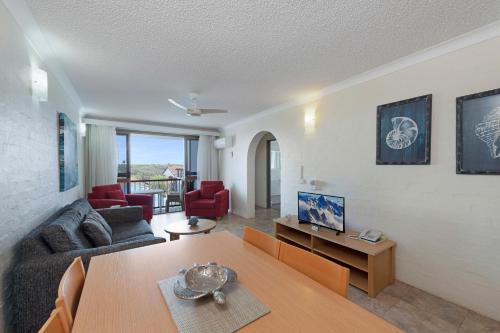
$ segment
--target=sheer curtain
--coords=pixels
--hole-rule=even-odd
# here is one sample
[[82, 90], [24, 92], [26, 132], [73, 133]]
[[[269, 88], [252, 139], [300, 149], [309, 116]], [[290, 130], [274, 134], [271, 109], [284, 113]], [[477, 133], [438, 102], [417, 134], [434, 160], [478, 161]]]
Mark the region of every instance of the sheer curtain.
[[212, 136], [200, 135], [198, 144], [197, 167], [197, 177], [198, 181], [207, 180], [218, 180], [218, 153], [214, 145], [215, 138], [216, 137]]
[[87, 125], [86, 134], [85, 157], [86, 182], [87, 194], [91, 191], [92, 187], [96, 185], [112, 184], [117, 182], [117, 171], [118, 166], [117, 162], [116, 131], [115, 127], [94, 125]]

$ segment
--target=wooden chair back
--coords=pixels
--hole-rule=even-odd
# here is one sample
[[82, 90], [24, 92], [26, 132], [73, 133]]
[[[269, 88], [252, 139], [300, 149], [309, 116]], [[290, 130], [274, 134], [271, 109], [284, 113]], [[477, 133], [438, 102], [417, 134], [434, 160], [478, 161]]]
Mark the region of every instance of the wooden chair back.
[[347, 297], [348, 286], [349, 282], [349, 269], [328, 260], [315, 254], [286, 243], [282, 242], [280, 247], [279, 256], [279, 260], [298, 271], [308, 276], [314, 280], [330, 289], [343, 297]]
[[280, 247], [280, 241], [273, 237], [265, 233], [249, 227], [245, 226], [243, 232], [243, 240], [253, 245], [267, 253], [278, 259], [279, 255]]
[[63, 316], [65, 316], [68, 322], [70, 328], [72, 327], [78, 306], [85, 280], [85, 272], [83, 263], [80, 257], [77, 256], [65, 272], [60, 282], [58, 292], [58, 298], [56, 301], [56, 307], [61, 307], [64, 311]]
[[51, 315], [38, 332], [39, 333], [69, 333], [70, 331], [64, 318], [63, 313], [64, 309], [55, 307], [57, 308], [52, 311]]

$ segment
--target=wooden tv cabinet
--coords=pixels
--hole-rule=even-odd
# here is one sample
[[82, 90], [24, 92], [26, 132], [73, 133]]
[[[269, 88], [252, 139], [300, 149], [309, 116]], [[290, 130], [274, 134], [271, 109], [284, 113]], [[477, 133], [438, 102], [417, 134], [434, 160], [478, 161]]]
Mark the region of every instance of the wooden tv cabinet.
[[376, 244], [371, 244], [367, 242], [347, 237], [347, 235], [358, 234], [349, 230], [337, 236], [335, 231], [322, 227], [317, 231], [312, 230], [310, 224], [299, 224], [297, 216], [293, 216], [289, 221], [287, 218], [279, 218], [274, 220], [275, 224], [275, 237], [280, 240], [307, 250], [333, 261], [350, 269], [350, 284], [368, 293], [369, 297], [374, 297], [383, 289], [394, 282], [395, 278], [395, 249], [396, 243], [388, 239]]

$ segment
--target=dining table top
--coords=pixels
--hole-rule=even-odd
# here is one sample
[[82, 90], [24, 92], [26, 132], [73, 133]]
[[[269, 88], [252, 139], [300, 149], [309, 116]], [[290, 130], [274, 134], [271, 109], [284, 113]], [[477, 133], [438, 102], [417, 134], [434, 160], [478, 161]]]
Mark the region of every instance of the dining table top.
[[215, 233], [93, 257], [90, 263], [73, 327], [72, 333], [127, 332], [176, 332], [177, 329], [159, 287], [158, 282], [177, 274], [181, 268], [190, 268], [194, 263], [203, 264], [214, 261], [237, 271], [239, 281], [257, 298], [270, 309], [269, 313], [239, 330], [245, 332], [403, 332], [396, 327], [283, 263], [227, 231]]

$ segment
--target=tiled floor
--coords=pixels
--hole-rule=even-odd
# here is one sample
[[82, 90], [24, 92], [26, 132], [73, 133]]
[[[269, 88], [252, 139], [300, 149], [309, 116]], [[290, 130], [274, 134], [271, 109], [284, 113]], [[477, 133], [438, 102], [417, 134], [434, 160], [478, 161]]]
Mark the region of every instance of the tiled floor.
[[[396, 283], [386, 288], [375, 298], [370, 298], [363, 292], [351, 286], [348, 296], [350, 300], [365, 308], [369, 311], [391, 322], [407, 332], [429, 333], [440, 332], [438, 333], [456, 332], [467, 333], [500, 332], [500, 323], [437, 297], [402, 282], [398, 281]], [[277, 210], [256, 209], [256, 219], [245, 219], [235, 215], [228, 215], [218, 222], [214, 231], [227, 230], [241, 238], [243, 226], [247, 225], [263, 231], [270, 234], [274, 233], [273, 219], [280, 215]], [[164, 224], [185, 218], [184, 213], [176, 213], [157, 215], [153, 218], [152, 226], [156, 235], [169, 239], [163, 229]]]

